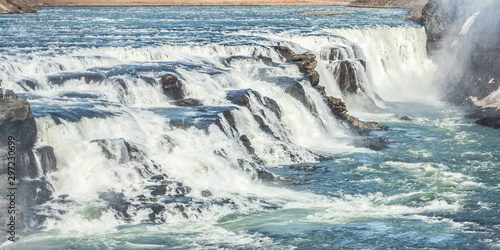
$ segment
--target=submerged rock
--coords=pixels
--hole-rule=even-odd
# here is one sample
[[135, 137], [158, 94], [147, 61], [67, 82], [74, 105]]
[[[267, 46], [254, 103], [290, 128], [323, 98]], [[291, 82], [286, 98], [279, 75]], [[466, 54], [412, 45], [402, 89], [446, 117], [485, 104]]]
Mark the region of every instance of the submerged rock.
[[191, 98], [189, 98], [180, 100], [174, 102], [175, 105], [180, 106], [201, 106], [202, 104], [202, 102], [200, 100]]
[[354, 140], [353, 145], [356, 147], [367, 148], [378, 151], [388, 148], [389, 141], [387, 138], [381, 137], [368, 137], [366, 138], [359, 138]]

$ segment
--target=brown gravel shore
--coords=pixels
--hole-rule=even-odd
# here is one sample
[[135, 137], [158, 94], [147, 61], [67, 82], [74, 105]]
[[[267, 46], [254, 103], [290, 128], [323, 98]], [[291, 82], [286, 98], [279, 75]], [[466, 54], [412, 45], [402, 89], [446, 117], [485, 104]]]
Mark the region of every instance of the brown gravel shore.
[[357, 7], [380, 8], [406, 8], [410, 9], [410, 19], [417, 20], [421, 17], [422, 11], [424, 7], [428, 0], [354, 0], [346, 6], [353, 7]]
[[256, 6], [260, 5], [269, 6], [311, 6], [318, 5], [322, 6], [327, 5], [348, 5], [352, 0], [345, 0], [341, 1], [337, 0], [287, 0], [283, 1], [269, 0], [36, 0], [34, 5], [38, 7], [43, 6], [49, 7], [50, 6], [213, 6], [217, 5], [240, 6]]

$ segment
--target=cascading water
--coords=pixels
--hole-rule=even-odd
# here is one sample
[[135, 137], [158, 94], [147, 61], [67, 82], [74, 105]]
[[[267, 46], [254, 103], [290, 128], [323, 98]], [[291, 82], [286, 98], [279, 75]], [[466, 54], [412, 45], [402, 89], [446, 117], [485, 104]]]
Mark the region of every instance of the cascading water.
[[[456, 170], [458, 163], [449, 162], [445, 152], [436, 153], [436, 140], [449, 146], [464, 138], [472, 145], [476, 139], [467, 137], [476, 132], [434, 99], [431, 112], [423, 103], [414, 103], [416, 110], [406, 109], [408, 100], [432, 100], [431, 82], [435, 67], [425, 54], [425, 30], [400, 17], [406, 11], [390, 9], [358, 9], [356, 14], [308, 17], [293, 15], [297, 12], [325, 7], [236, 7], [144, 8], [98, 8], [99, 14], [91, 8], [42, 8], [37, 16], [29, 16], [22, 27], [33, 32], [33, 38], [21, 35], [17, 46], [6, 35], [0, 48], [0, 77], [6, 86], [28, 100], [36, 118], [39, 147], [52, 146], [57, 162], [57, 170], [43, 171], [53, 188], [53, 198], [38, 209], [43, 217], [41, 230], [8, 247], [31, 247], [42, 244], [55, 248], [82, 248], [88, 246], [118, 248], [154, 247], [166, 248], [251, 248], [368, 247], [367, 242], [382, 235], [387, 239], [376, 246], [394, 248], [412, 245], [415, 238], [431, 247], [442, 247], [463, 235], [460, 230], [482, 230], [457, 219], [468, 194], [464, 190], [492, 187], [471, 176]], [[391, 145], [386, 151], [378, 152], [353, 146], [359, 135], [351, 130], [348, 124], [333, 113], [325, 100], [329, 96], [343, 99], [350, 110], [389, 125], [390, 130], [372, 133], [389, 138]], [[307, 52], [315, 55], [321, 92], [302, 71], [299, 64], [289, 61], [276, 50], [277, 46], [286, 46], [298, 54]], [[465, 158], [474, 162], [476, 155], [463, 146], [456, 146]], [[415, 120], [409, 124], [394, 117], [392, 113], [412, 116]], [[492, 166], [499, 153], [493, 153], [485, 158]], [[36, 17], [46, 20], [47, 26], [37, 24]], [[462, 135], [456, 127], [473, 130]], [[8, 17], [5, 22], [11, 23], [17, 17]], [[499, 241], [487, 235], [492, 241], [491, 247]], [[445, 113], [446, 118], [437, 118], [439, 112]], [[181, 95], [178, 101], [168, 95]], [[414, 148], [406, 144], [416, 140]], [[48, 156], [38, 155], [39, 162]]]

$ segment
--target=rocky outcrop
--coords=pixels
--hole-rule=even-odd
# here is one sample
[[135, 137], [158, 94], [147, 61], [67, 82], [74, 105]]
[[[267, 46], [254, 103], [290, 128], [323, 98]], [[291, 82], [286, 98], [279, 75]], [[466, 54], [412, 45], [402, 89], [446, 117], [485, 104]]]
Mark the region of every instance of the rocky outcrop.
[[[442, 89], [444, 93], [444, 99], [455, 104], [479, 107], [478, 112], [483, 108], [493, 108], [497, 111], [489, 111], [491, 120], [499, 114], [500, 100], [500, 67], [500, 36], [500, 2], [496, 1], [434, 0], [429, 0], [423, 11], [420, 23], [425, 27], [428, 38], [428, 51], [439, 64], [441, 76], [437, 83]], [[489, 124], [486, 119], [477, 124]]]
[[5, 14], [26, 13], [34, 13], [37, 11], [32, 7], [33, 5], [33, 1], [31, 0], [0, 0], [0, 14]]
[[490, 127], [495, 129], [500, 130], [500, 114], [499, 116], [491, 117], [485, 117], [480, 119], [476, 121], [476, 124], [483, 126]]
[[303, 106], [310, 107], [310, 105], [308, 101], [303, 87], [299, 81], [291, 77], [285, 76], [275, 76], [271, 77], [265, 77], [261, 80], [274, 83], [284, 88], [285, 92], [301, 102], [301, 103], [305, 105]]
[[439, 44], [446, 35], [453, 34], [457, 34], [458, 25], [454, 24], [460, 20], [463, 24], [465, 16], [464, 9], [458, 8], [457, 0], [429, 0], [422, 11], [422, 15], [419, 21], [420, 24], [425, 27], [427, 38], [427, 47], [430, 52], [432, 52], [439, 49]]
[[[15, 188], [16, 197], [15, 201], [16, 219], [16, 229], [20, 232], [27, 228], [32, 229], [36, 229], [44, 217], [38, 213], [37, 207], [52, 199], [53, 188], [46, 178], [47, 174], [57, 169], [57, 164], [53, 148], [49, 146], [35, 146], [37, 135], [37, 127], [29, 104], [26, 100], [19, 98], [13, 91], [8, 91], [7, 99], [0, 99], [0, 163], [1, 167], [0, 178], [5, 181], [0, 182], [0, 188], [3, 190], [9, 190], [6, 188]], [[12, 206], [12, 200], [4, 196], [0, 200], [0, 209], [7, 211], [6, 205]], [[6, 217], [0, 215], [0, 225], [6, 225]]]
[[283, 46], [277, 46], [273, 48], [288, 62], [296, 64], [298, 67], [300, 72], [304, 74], [308, 79], [313, 87], [319, 84], [319, 73], [315, 69], [317, 65], [316, 56], [308, 52], [303, 53], [299, 54], [294, 53], [290, 48]]
[[163, 93], [171, 99], [174, 100], [180, 100], [184, 98], [183, 85], [176, 75], [169, 74], [164, 76], [160, 79], [161, 84]]
[[17, 150], [24, 151], [32, 147], [36, 140], [37, 132], [36, 125], [30, 106], [26, 100], [20, 98], [11, 91], [9, 89], [6, 100], [0, 99], [1, 106], [0, 119], [0, 151], [5, 150], [8, 142], [7, 137], [11, 136], [15, 138]]
[[[256, 91], [249, 89], [244, 89], [242, 90], [238, 90], [228, 91], [227, 94], [226, 99], [230, 101], [234, 104], [240, 106], [245, 107], [252, 112], [254, 120], [259, 124], [259, 128], [264, 132], [277, 139], [280, 139], [272, 130], [266, 122], [267, 119], [272, 119], [268, 117], [270, 113], [267, 113], [266, 110], [260, 108], [257, 106], [262, 106], [275, 115], [277, 119], [281, 119], [281, 111], [278, 104], [272, 99], [267, 97], [263, 97]], [[250, 99], [254, 98], [257, 103], [256, 103], [255, 107], [252, 107]]]
[[[316, 56], [309, 53], [297, 54], [287, 47], [281, 46], [275, 46], [275, 50], [288, 62], [296, 64], [299, 68], [299, 71], [308, 77], [312, 87], [316, 89], [322, 96], [333, 114], [342, 120], [346, 121], [352, 128], [364, 134], [368, 130], [384, 130], [388, 128], [375, 122], [367, 122], [361, 121], [357, 118], [347, 114], [348, 110], [345, 104], [341, 99], [330, 96], [328, 96], [323, 86], [319, 85], [319, 73], [314, 69], [317, 65]], [[344, 85], [340, 87], [347, 92], [357, 92], [360, 88], [357, 83], [355, 73], [353, 67], [347, 67], [352, 63], [342, 63], [347, 61], [342, 61], [339, 71], [340, 77]], [[338, 58], [344, 53], [334, 48], [329, 52], [327, 51], [323, 53], [325, 58], [332, 59]], [[301, 93], [296, 93], [295, 95], [300, 101]]]

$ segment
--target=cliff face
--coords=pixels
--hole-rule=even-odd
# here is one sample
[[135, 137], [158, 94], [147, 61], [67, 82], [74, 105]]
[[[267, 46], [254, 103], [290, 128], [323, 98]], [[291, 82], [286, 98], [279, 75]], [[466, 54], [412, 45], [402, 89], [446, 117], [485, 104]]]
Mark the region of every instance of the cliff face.
[[[52, 187], [46, 178], [46, 174], [56, 169], [56, 159], [52, 147], [48, 146], [34, 146], [37, 139], [37, 127], [29, 103], [25, 100], [20, 98], [11, 91], [9, 91], [6, 99], [0, 98], [0, 180], [1, 178], [0, 187], [3, 191], [9, 188], [17, 188], [16, 192], [15, 202], [5, 196], [0, 197], [0, 209], [6, 212], [8, 207], [15, 203], [16, 212], [16, 227], [20, 231], [26, 228], [36, 229], [31, 224], [44, 219], [36, 212], [36, 206], [42, 204], [52, 198]], [[6, 231], [6, 226], [10, 218], [9, 214], [6, 213], [0, 217], [0, 229]]]
[[0, 14], [4, 14], [25, 13], [34, 13], [37, 11], [32, 7], [33, 5], [33, 0], [0, 0]]
[[420, 22], [425, 28], [428, 36], [428, 50], [440, 67], [441, 77], [436, 84], [442, 85], [445, 100], [460, 105], [476, 106], [483, 110], [473, 117], [480, 118], [485, 115], [494, 117], [498, 116], [500, 107], [500, 64], [500, 13], [500, 2], [492, 0], [488, 1], [444, 0], [430, 0], [423, 10]]

